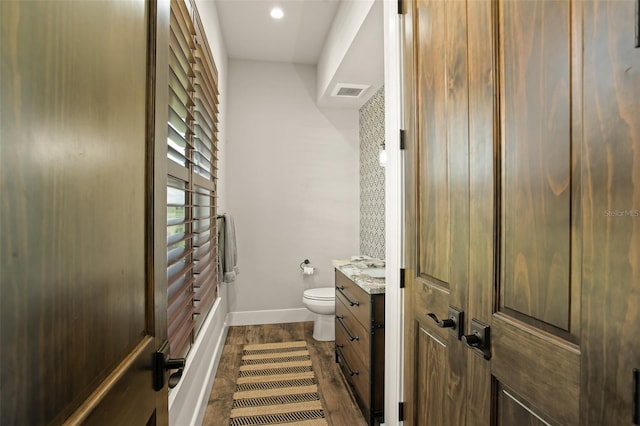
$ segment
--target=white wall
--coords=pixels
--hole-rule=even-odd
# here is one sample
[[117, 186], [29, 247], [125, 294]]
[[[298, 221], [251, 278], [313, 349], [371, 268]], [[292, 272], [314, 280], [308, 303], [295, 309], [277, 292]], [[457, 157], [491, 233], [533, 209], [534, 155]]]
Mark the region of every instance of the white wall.
[[[238, 312], [303, 308], [302, 293], [307, 288], [333, 286], [334, 278], [331, 260], [357, 254], [359, 245], [359, 171], [358, 110], [321, 110], [316, 105], [316, 71], [314, 66], [230, 59], [229, 64], [229, 93], [227, 108], [227, 210], [235, 219], [240, 273], [236, 282], [229, 285], [229, 310]], [[317, 270], [316, 275], [304, 277], [298, 265], [306, 258], [310, 259]]]
[[[169, 391], [169, 423], [176, 426], [197, 425], [202, 423], [211, 389], [226, 337], [227, 327], [225, 320], [229, 311], [228, 307], [227, 284], [221, 284], [219, 296], [204, 322], [198, 337], [188, 354], [186, 367], [179, 385]], [[227, 200], [226, 155], [227, 128], [226, 123], [228, 98], [227, 81], [227, 55], [220, 29], [215, 1], [196, 0], [198, 9], [218, 72], [219, 101], [218, 166], [218, 212], [224, 212]]]

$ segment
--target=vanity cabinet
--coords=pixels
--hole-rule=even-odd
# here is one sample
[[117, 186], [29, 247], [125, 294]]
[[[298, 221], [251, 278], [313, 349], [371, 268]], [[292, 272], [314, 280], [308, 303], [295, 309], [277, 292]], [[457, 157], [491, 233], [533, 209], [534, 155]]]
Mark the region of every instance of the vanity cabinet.
[[341, 272], [336, 269], [335, 273], [336, 295], [336, 307], [335, 332], [336, 336], [335, 353], [336, 361], [339, 365], [354, 394], [356, 400], [365, 418], [370, 425], [378, 424], [383, 421], [384, 367], [384, 294], [370, 294]]

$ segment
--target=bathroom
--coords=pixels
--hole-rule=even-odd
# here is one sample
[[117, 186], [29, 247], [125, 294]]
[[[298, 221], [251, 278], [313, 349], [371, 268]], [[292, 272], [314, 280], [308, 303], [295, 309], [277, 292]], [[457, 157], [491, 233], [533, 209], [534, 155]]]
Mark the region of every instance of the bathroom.
[[[224, 359], [220, 361], [222, 348], [230, 326], [310, 322], [317, 317], [303, 305], [303, 292], [317, 288], [335, 288], [334, 261], [362, 255], [385, 260], [385, 167], [380, 163], [385, 140], [383, 2], [309, 2], [303, 9], [300, 2], [283, 2], [284, 18], [278, 22], [268, 17], [269, 7], [251, 2], [221, 2], [198, 3], [200, 15], [218, 19], [203, 20], [207, 32], [219, 35], [208, 36], [219, 74], [220, 96], [218, 214], [228, 213], [233, 216], [236, 229], [239, 274], [234, 282], [220, 284], [218, 301], [210, 314], [207, 349], [201, 351], [197, 340], [191, 350], [194, 378], [200, 352], [216, 356], [218, 369], [224, 369]], [[202, 379], [188, 379], [189, 371], [185, 371], [186, 379], [170, 392], [170, 417], [172, 423], [188, 422], [198, 411], [184, 395]], [[335, 97], [340, 84], [363, 89], [356, 97]], [[287, 35], [268, 26], [285, 25], [292, 15], [297, 21]], [[249, 26], [275, 32], [272, 39], [248, 30]], [[310, 28], [313, 36], [305, 36], [302, 28]], [[303, 267], [313, 268], [311, 274], [303, 272]], [[384, 275], [384, 268], [379, 268], [378, 276]], [[332, 313], [331, 328], [335, 327]]]
[[[639, 212], [640, 128], [640, 16], [634, 1], [528, 1], [280, 0], [122, 0], [115, 2], [1, 2], [2, 110], [0, 291], [2, 380], [0, 424], [264, 424], [264, 416], [280, 424], [522, 424], [640, 424]], [[218, 249], [224, 247], [224, 270], [240, 274], [215, 280]], [[348, 267], [358, 255], [374, 256]], [[311, 293], [326, 288], [325, 300]]]

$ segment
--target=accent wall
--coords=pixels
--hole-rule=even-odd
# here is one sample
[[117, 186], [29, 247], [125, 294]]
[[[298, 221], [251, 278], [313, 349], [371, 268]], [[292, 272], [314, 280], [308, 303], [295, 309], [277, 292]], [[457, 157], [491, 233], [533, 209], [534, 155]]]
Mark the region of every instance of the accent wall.
[[384, 169], [379, 162], [379, 155], [381, 147], [385, 139], [385, 112], [384, 87], [382, 87], [362, 106], [359, 112], [360, 146], [360, 253], [366, 255], [381, 259], [385, 259], [385, 178]]

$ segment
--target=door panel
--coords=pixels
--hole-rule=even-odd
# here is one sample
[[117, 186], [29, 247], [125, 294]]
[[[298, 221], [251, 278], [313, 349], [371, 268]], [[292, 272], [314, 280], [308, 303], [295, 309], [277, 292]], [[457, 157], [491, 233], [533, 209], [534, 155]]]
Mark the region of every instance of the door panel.
[[163, 413], [154, 414], [157, 395], [151, 386], [151, 354], [157, 348], [154, 333], [161, 333], [162, 324], [154, 320], [154, 307], [154, 286], [149, 279], [148, 231], [153, 219], [147, 197], [149, 135], [148, 98], [149, 83], [148, 62], [151, 5], [142, 0], [110, 2], [2, 2], [2, 156], [2, 267], [1, 272], [2, 350], [2, 424], [58, 424], [67, 419], [72, 422], [147, 422], [152, 418], [163, 418]]
[[[502, 1], [498, 3], [498, 23], [497, 72], [500, 95], [500, 143], [497, 154], [501, 155], [501, 163], [495, 163], [496, 175], [500, 177], [500, 224], [499, 247], [501, 252], [498, 281], [498, 311], [492, 318], [492, 347], [491, 372], [496, 379], [519, 395], [520, 402], [541, 418], [565, 425], [577, 424], [579, 414], [579, 370], [578, 323], [579, 303], [570, 299], [578, 282], [572, 279], [570, 272], [573, 239], [571, 221], [573, 202], [572, 191], [579, 191], [579, 156], [572, 159], [572, 153], [580, 143], [572, 138], [571, 76], [573, 71], [570, 1], [553, 1], [543, 2], [524, 1], [520, 2]], [[508, 423], [501, 415], [512, 415], [511, 411], [498, 410], [498, 421]]]
[[499, 381], [507, 385], [520, 395], [523, 400], [547, 413], [549, 418], [563, 425], [576, 424], [579, 410], [579, 387], [580, 353], [575, 346], [557, 338], [523, 325], [517, 321], [497, 313], [492, 320], [492, 346], [491, 373]]
[[[640, 367], [640, 243], [640, 48], [635, 48], [636, 1], [618, 1], [613, 2], [584, 2], [584, 144], [585, 160], [583, 169], [584, 189], [582, 193], [584, 247], [582, 299], [583, 305], [581, 383], [586, 392], [582, 394], [581, 424], [632, 425], [632, 370]], [[607, 390], [606, 399], [601, 396], [600, 389]]]
[[449, 150], [446, 126], [438, 125], [446, 122], [447, 112], [445, 80], [447, 76], [444, 62], [433, 62], [428, 58], [444, 57], [446, 50], [445, 2], [439, 0], [419, 0], [416, 12], [418, 30], [416, 36], [417, 49], [420, 53], [417, 58], [417, 88], [419, 99], [418, 114], [419, 124], [417, 130], [419, 137], [417, 152], [419, 159], [417, 203], [420, 237], [417, 241], [418, 249], [419, 275], [424, 278], [435, 278], [438, 284], [448, 289], [450, 273], [451, 221], [448, 162]]
[[503, 208], [501, 301], [500, 308], [540, 321], [569, 332], [570, 312], [570, 262], [571, 167], [570, 40], [569, 1], [500, 1], [500, 43], [499, 54], [502, 109], [502, 204]]
[[423, 403], [417, 405], [417, 420], [415, 424], [433, 425], [438, 424], [451, 424], [449, 417], [450, 408], [446, 390], [448, 382], [448, 356], [445, 343], [424, 329], [419, 329], [417, 337], [417, 348], [416, 355], [418, 360], [416, 374], [420, 397], [424, 399]]
[[[415, 24], [407, 53], [416, 62], [409, 78], [414, 87], [409, 95], [419, 124], [408, 130], [408, 178], [409, 198], [407, 227], [411, 240], [407, 240], [407, 294], [405, 306], [410, 313], [406, 323], [408, 350], [406, 361], [408, 367], [407, 388], [413, 397], [406, 401], [409, 422], [422, 425], [435, 424], [442, 418], [454, 425], [466, 422], [466, 386], [465, 375], [467, 350], [447, 328], [439, 328], [429, 314], [435, 314], [439, 320], [448, 319], [448, 308], [466, 306], [469, 243], [468, 228], [469, 205], [467, 197], [452, 197], [453, 193], [468, 193], [468, 118], [466, 1], [421, 0], [412, 4], [408, 15]], [[429, 386], [428, 397], [424, 397], [424, 386]]]
[[[469, 101], [469, 183], [469, 253], [468, 305], [465, 314], [467, 318], [475, 318], [486, 324], [490, 324], [494, 310], [495, 290], [495, 258], [497, 252], [494, 239], [497, 223], [494, 212], [495, 208], [494, 168], [495, 136], [494, 120], [496, 116], [494, 48], [496, 37], [493, 29], [494, 23], [494, 2], [490, 0], [475, 0], [468, 3], [468, 57]], [[490, 363], [481, 355], [469, 350], [467, 356], [468, 381], [467, 392], [468, 420], [466, 424], [470, 426], [490, 425], [492, 412], [492, 378], [490, 372]]]
[[[409, 424], [478, 425], [522, 425], [631, 424], [633, 368], [640, 368], [640, 190], [640, 50], [636, 46], [637, 11], [634, 2], [528, 1], [450, 1], [410, 2], [404, 21], [405, 109], [407, 132], [406, 166], [407, 188], [407, 255], [405, 392]], [[427, 318], [428, 311], [443, 316], [449, 304], [465, 310], [467, 332], [472, 318], [491, 325], [491, 358], [472, 349], [461, 355], [462, 344]], [[468, 186], [457, 182], [466, 160]], [[452, 398], [435, 393], [429, 386], [441, 386]], [[465, 391], [465, 405], [455, 406], [460, 391]]]
[[498, 426], [511, 426], [515, 425], [522, 426], [550, 426], [554, 423], [545, 420], [529, 406], [511, 390], [499, 384], [498, 388], [497, 417], [499, 420]]

